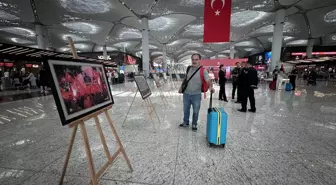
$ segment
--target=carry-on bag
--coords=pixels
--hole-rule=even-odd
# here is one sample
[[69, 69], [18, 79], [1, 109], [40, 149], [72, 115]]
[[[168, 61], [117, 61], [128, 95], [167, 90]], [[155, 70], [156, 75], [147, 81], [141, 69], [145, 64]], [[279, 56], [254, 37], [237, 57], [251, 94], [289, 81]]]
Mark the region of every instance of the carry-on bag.
[[223, 108], [217, 107], [212, 107], [212, 92], [210, 95], [210, 103], [208, 111], [207, 120], [207, 134], [206, 134], [208, 142], [210, 146], [219, 145], [225, 147], [226, 142], [227, 128], [227, 114], [224, 110]]
[[269, 85], [270, 90], [276, 90], [276, 81], [271, 81]]
[[285, 91], [292, 91], [292, 84], [290, 83], [286, 83], [285, 86]]

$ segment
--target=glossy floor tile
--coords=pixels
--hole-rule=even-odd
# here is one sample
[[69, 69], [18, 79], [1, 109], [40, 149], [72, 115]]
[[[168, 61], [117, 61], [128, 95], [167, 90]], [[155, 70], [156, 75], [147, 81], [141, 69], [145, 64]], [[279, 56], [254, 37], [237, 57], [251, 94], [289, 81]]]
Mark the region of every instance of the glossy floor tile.
[[[208, 98], [202, 101], [197, 132], [192, 132], [190, 128], [178, 128], [183, 116], [182, 98], [169, 83], [163, 87], [168, 103], [165, 107], [159, 94], [152, 81], [149, 82], [153, 92], [151, 99], [156, 110], [158, 119], [154, 113], [151, 121], [140, 95], [136, 97], [127, 119], [125, 118], [136, 92], [136, 85], [132, 83], [121, 84], [112, 86], [115, 103], [109, 112], [115, 124], [117, 130], [134, 169], [131, 173], [123, 157], [119, 156], [100, 178], [100, 184], [107, 185], [113, 184], [122, 185], [157, 184], [180, 185], [210, 185], [214, 184], [235, 185], [301, 184], [306, 185], [314, 184], [332, 185], [336, 184], [336, 88], [335, 84], [325, 84], [321, 83], [313, 87], [308, 87], [299, 82], [297, 92], [269, 91], [266, 84], [261, 85], [255, 92], [257, 106], [257, 113], [241, 113], [236, 110], [241, 107], [230, 98], [231, 83], [226, 85], [229, 102], [221, 102], [217, 100], [218, 92], [214, 96], [213, 106], [223, 107], [228, 114], [228, 123], [227, 142], [225, 148], [209, 148], [206, 139], [206, 125], [207, 109], [209, 105], [209, 93]], [[0, 103], [0, 184], [13, 185], [58, 184], [62, 170], [71, 133], [71, 129], [61, 126], [56, 106], [52, 96], [39, 96], [34, 98], [26, 97]], [[90, 177], [81, 133], [78, 129], [74, 146], [71, 155], [64, 184], [89, 184]], [[94, 120], [87, 120], [86, 125], [96, 171], [107, 161]], [[105, 115], [100, 115], [99, 118], [110, 152], [114, 153], [117, 149], [116, 140], [113, 136]], [[19, 96], [17, 93], [5, 96]]]

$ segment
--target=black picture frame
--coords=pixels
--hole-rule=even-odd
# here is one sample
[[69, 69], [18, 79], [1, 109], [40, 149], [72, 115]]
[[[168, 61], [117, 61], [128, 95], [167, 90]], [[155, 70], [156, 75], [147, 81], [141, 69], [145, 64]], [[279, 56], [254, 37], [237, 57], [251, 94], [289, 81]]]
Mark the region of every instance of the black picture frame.
[[[44, 62], [46, 62], [45, 67], [48, 73], [51, 77], [51, 87], [59, 115], [63, 126], [67, 125], [77, 120], [95, 112], [106, 107], [113, 105], [114, 101], [112, 93], [111, 88], [108, 82], [105, 69], [103, 65], [98, 63], [90, 62], [84, 62], [80, 60], [70, 60], [48, 59]], [[67, 108], [68, 108], [61, 93], [61, 89], [59, 84], [59, 80], [57, 76], [57, 72], [55, 70], [55, 65], [71, 66], [72, 67], [80, 66], [81, 67], [86, 66], [95, 68], [100, 70], [102, 74], [99, 78], [99, 80], [103, 80], [103, 83], [105, 83], [107, 92], [108, 100], [94, 105], [91, 107], [80, 110], [73, 113], [69, 113]], [[106, 92], [102, 92], [101, 95], [105, 93], [106, 96]], [[89, 96], [91, 95], [86, 95]]]
[[147, 81], [144, 75], [135, 75], [134, 78], [135, 82], [137, 86], [138, 90], [140, 93], [142, 97], [142, 99], [145, 99], [152, 95], [152, 93]]

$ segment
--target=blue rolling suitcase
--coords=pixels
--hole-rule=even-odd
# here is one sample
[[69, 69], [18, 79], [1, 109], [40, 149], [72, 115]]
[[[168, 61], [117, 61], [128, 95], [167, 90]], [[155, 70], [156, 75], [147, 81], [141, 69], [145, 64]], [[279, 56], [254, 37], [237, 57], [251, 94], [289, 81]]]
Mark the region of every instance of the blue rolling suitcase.
[[210, 146], [217, 145], [219, 145], [225, 147], [226, 142], [227, 126], [227, 114], [224, 110], [223, 108], [212, 107], [212, 94], [211, 92], [210, 99], [210, 105], [208, 110], [207, 121], [207, 134], [206, 134], [208, 142]]
[[285, 86], [285, 91], [292, 91], [292, 85], [290, 83], [286, 83]]

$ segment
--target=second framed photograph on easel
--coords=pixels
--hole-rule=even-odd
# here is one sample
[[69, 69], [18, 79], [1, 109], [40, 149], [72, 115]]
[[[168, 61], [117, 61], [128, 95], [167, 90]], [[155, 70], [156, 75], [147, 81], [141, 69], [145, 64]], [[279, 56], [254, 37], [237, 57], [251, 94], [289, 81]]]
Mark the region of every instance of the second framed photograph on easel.
[[152, 93], [150, 88], [145, 77], [142, 75], [135, 75], [134, 78], [139, 91], [142, 97], [142, 99], [146, 99], [147, 97], [151, 96]]

